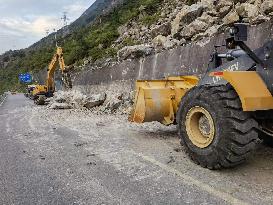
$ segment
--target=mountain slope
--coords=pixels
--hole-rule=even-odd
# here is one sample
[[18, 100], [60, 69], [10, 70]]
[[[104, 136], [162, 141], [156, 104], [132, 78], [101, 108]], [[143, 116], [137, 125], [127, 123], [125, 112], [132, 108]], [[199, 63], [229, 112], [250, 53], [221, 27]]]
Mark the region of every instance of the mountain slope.
[[[235, 22], [241, 21], [255, 25], [270, 20], [273, 16], [273, 5], [272, 0], [219, 0], [215, 1], [207, 0], [97, 0], [84, 14], [67, 28], [57, 32], [58, 45], [63, 47], [64, 51], [64, 57], [67, 65], [72, 65], [80, 71], [86, 64], [98, 65], [102, 62], [109, 62], [101, 59], [111, 58], [113, 61], [117, 60], [117, 53], [120, 60], [149, 53], [159, 52], [179, 46], [183, 46], [212, 36], [224, 31], [227, 27]], [[21, 72], [36, 72], [45, 68], [48, 64], [56, 48], [54, 38], [55, 34], [51, 34], [28, 48], [18, 51], [10, 51], [0, 57], [0, 90], [17, 89], [23, 85], [18, 84], [17, 75]]]
[[[18, 89], [22, 87], [18, 82], [17, 77], [19, 73], [28, 72], [35, 72], [41, 70], [47, 66], [55, 51], [55, 34], [53, 33], [48, 36], [35, 43], [28, 48], [15, 51], [9, 51], [0, 56], [0, 92], [6, 91], [12, 89]], [[119, 0], [98, 0], [86, 10], [83, 15], [78, 18], [75, 22], [68, 26], [69, 35], [63, 38], [63, 30], [57, 31], [58, 41], [62, 43], [59, 44], [62, 46], [71, 47], [65, 52], [69, 55], [69, 52], [73, 51], [76, 45], [70, 41], [76, 42], [73, 39], [78, 32], [77, 29], [84, 33], [83, 29], [90, 26], [90, 25], [96, 18], [104, 13], [109, 12], [114, 6], [123, 1]], [[74, 56], [72, 62], [79, 56]], [[80, 37], [78, 35], [76, 41], [78, 41]], [[66, 64], [70, 64], [69, 60]]]
[[[158, 12], [159, 6], [163, 0], [109, 0], [97, 0], [84, 14], [69, 27], [70, 31], [68, 35], [63, 36], [62, 31], [58, 31], [57, 33], [59, 45], [63, 47], [65, 60], [67, 65], [76, 64], [81, 65], [85, 58], [89, 58], [93, 63], [98, 59], [116, 56], [117, 50], [121, 47], [112, 47], [113, 43], [120, 36], [118, 29], [120, 26], [135, 18], [138, 18], [140, 11], [139, 9], [141, 5], [150, 10], [149, 15]], [[0, 90], [18, 89], [24, 86], [19, 84], [17, 77], [19, 73], [26, 72], [36, 72], [46, 67], [55, 51], [54, 33], [36, 43], [28, 48], [17, 51], [10, 51], [1, 56], [0, 57]]]

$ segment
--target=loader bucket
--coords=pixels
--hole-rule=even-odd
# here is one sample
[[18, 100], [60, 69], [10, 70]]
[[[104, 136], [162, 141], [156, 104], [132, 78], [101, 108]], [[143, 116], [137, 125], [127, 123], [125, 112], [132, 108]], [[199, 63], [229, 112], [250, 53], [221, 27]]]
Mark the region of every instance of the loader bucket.
[[175, 123], [175, 116], [179, 106], [181, 99], [185, 94], [188, 90], [197, 85], [199, 79], [195, 76], [180, 76], [178, 77], [169, 77], [165, 79], [161, 80], [140, 80], [136, 82], [136, 92], [133, 110], [129, 118], [131, 122], [141, 123], [148, 122], [157, 121], [163, 124], [168, 125]]

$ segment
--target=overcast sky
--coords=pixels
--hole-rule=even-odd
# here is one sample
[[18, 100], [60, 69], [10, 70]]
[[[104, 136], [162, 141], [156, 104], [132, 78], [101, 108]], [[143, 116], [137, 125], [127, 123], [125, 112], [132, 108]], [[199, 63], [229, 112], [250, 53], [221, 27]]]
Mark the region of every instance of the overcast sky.
[[90, 6], [96, 1], [94, 0], [0, 0], [0, 54], [8, 50], [12, 49], [12, 50], [24, 48], [29, 46], [43, 37], [46, 36], [46, 31], [48, 28], [51, 33], [54, 28], [57, 29], [61, 28], [63, 24], [61, 19], [64, 11], [68, 13], [69, 23], [70, 23], [76, 19]]

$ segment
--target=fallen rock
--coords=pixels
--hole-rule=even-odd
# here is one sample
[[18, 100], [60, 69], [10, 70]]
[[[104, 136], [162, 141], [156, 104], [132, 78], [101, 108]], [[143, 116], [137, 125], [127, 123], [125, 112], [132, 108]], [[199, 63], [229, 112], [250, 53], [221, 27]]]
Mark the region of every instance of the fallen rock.
[[122, 104], [122, 100], [116, 99], [112, 99], [111, 101], [106, 104], [106, 110], [110, 110], [112, 112], [118, 109]]
[[219, 0], [216, 5], [215, 11], [216, 11], [215, 15], [222, 18], [230, 12], [232, 8], [233, 4], [232, 0]]
[[234, 23], [238, 21], [239, 21], [240, 18], [237, 12], [235, 11], [231, 11], [230, 13], [223, 18], [223, 21], [224, 25], [229, 25]]
[[67, 103], [61, 103], [56, 102], [52, 103], [49, 107], [51, 109], [70, 109], [73, 107], [71, 106]]
[[70, 108], [78, 109], [85, 108], [83, 107], [90, 109], [96, 106], [102, 105], [106, 99], [106, 93], [94, 95], [89, 96], [85, 95], [79, 91], [75, 90], [71, 90], [73, 91], [59, 91], [55, 93], [53, 98], [51, 98], [48, 107], [51, 109], [72, 109]]
[[178, 45], [180, 45], [180, 41], [176, 39], [174, 39], [170, 36], [167, 37], [160, 35], [158, 36], [157, 37], [153, 39], [153, 45], [157, 48], [171, 49]]
[[105, 110], [110, 110], [112, 112], [116, 110], [122, 105], [123, 101], [123, 96], [124, 98], [123, 94], [117, 94], [108, 101], [105, 107]]
[[124, 60], [130, 58], [137, 58], [147, 56], [153, 53], [154, 48], [150, 45], [140, 44], [142, 45], [128, 46], [127, 46], [118, 51], [118, 59], [120, 60]]
[[154, 38], [159, 35], [166, 36], [170, 35], [171, 33], [171, 24], [172, 23], [168, 22], [160, 25], [158, 25], [151, 29], [150, 33], [151, 33], [152, 38]]
[[174, 39], [170, 36], [168, 36], [164, 44], [163, 45], [164, 48], [167, 49], [171, 49], [177, 46], [178, 45], [180, 45], [180, 41], [176, 39]]
[[209, 25], [212, 25], [220, 18], [211, 16], [206, 12], [204, 12], [201, 17], [197, 18], [199, 20], [204, 22]]
[[176, 18], [172, 21], [171, 26], [171, 33], [174, 37], [181, 29], [182, 26], [183, 28], [183, 25], [189, 24], [195, 20], [196, 18], [201, 16], [204, 8], [205, 7], [201, 4], [194, 4], [190, 6], [185, 5], [182, 9], [176, 16]]
[[167, 40], [167, 37], [160, 35], [159, 35], [153, 39], [152, 42], [155, 47], [163, 47]]
[[271, 18], [262, 15], [258, 15], [258, 16], [250, 20], [250, 23], [254, 25], [262, 23], [266, 21], [269, 21], [270, 19]]
[[214, 9], [215, 7], [214, 2], [211, 0], [201, 0], [200, 3], [202, 5], [210, 10]]
[[106, 94], [105, 93], [101, 94], [93, 95], [86, 99], [87, 102], [85, 103], [84, 107], [88, 108], [89, 109], [93, 108], [94, 107], [102, 105], [105, 102], [106, 98]]
[[200, 33], [193, 37], [192, 39], [193, 41], [197, 41], [205, 37], [211, 37], [218, 33], [218, 31], [221, 26], [222, 25], [214, 25], [210, 27], [203, 33]]
[[243, 3], [238, 6], [236, 6], [236, 10], [239, 16], [243, 18], [246, 18], [253, 19], [259, 15], [259, 10], [258, 6], [256, 6], [252, 4], [247, 3]]
[[181, 36], [186, 39], [190, 39], [195, 35], [199, 33], [203, 32], [207, 29], [209, 25], [203, 21], [201, 21], [197, 19], [198, 20], [196, 20], [184, 28], [181, 33]]
[[273, 1], [271, 0], [265, 0], [261, 5], [261, 12], [265, 14], [271, 14], [269, 13], [273, 12]]

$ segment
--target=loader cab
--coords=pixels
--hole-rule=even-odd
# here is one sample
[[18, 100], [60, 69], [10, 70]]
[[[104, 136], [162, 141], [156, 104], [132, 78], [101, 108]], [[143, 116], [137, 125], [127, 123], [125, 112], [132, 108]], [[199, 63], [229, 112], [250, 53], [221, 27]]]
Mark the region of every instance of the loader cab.
[[247, 24], [242, 23], [239, 23], [235, 24], [230, 28], [229, 28], [228, 32], [228, 36], [229, 36], [226, 40], [227, 46], [227, 48], [232, 49], [234, 49], [234, 47], [228, 47], [229, 46], [228, 42], [231, 40], [232, 41], [238, 42], [243, 41], [247, 41], [248, 37], [248, 33]]
[[[210, 72], [223, 65], [224, 61], [225, 62], [231, 61], [243, 55], [244, 55], [248, 54], [243, 50], [241, 49], [237, 49], [241, 42], [247, 41], [248, 37], [248, 35], [247, 24], [241, 23], [236, 23], [236, 24], [227, 30], [225, 45], [216, 45], [214, 46], [214, 50], [212, 54], [208, 65], [208, 70], [206, 71]], [[226, 53], [220, 53], [219, 54], [218, 49], [224, 47], [225, 47], [227, 51]]]

